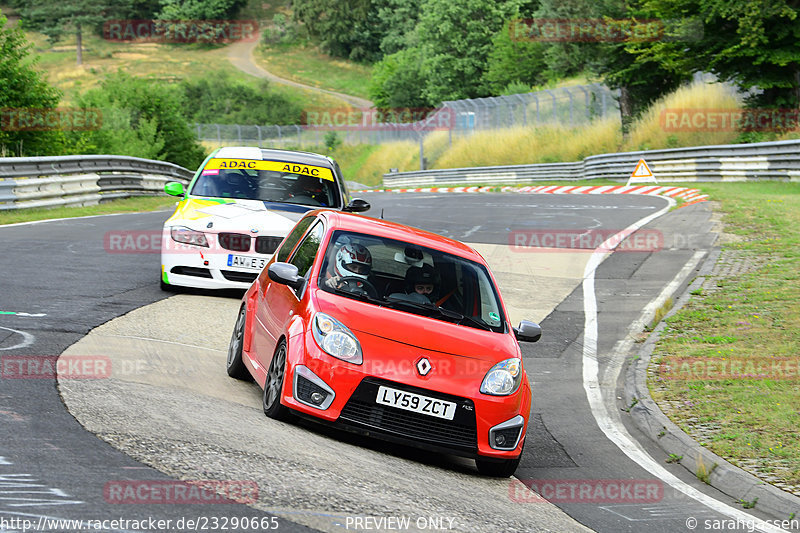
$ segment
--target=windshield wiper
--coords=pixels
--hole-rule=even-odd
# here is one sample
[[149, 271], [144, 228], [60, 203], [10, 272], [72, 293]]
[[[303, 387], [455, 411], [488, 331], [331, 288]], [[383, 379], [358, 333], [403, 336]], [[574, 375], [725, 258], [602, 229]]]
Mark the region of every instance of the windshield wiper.
[[371, 297], [365, 292], [358, 292], [350, 291], [339, 288], [331, 288], [335, 293], [363, 301], [380, 305], [385, 305], [385, 301], [375, 298]]
[[396, 297], [386, 296], [386, 302], [404, 304], [419, 309], [437, 312], [439, 316], [456, 321], [459, 324], [466, 321], [475, 327], [489, 331], [493, 331], [491, 327], [484, 322], [457, 312], [443, 308], [432, 303], [423, 303]]

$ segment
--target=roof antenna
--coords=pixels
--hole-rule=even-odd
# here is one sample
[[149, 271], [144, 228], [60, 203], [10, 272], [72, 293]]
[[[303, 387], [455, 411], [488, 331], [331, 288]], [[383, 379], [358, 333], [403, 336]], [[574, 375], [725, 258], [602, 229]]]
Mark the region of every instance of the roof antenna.
[[381, 211], [380, 219], [383, 220], [384, 218], [384, 208], [382, 208]]

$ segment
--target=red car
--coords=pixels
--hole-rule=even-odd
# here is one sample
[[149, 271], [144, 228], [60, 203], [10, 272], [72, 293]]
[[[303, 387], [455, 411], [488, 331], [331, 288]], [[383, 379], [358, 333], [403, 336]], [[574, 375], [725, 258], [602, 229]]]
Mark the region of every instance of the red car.
[[294, 413], [380, 438], [476, 459], [478, 470], [486, 475], [509, 476], [516, 470], [523, 450], [532, 396], [518, 341], [534, 342], [542, 335], [539, 325], [523, 320], [517, 329], [511, 326], [491, 272], [480, 255], [465, 244], [424, 231], [383, 220], [329, 210], [316, 210], [301, 218], [245, 295], [228, 350], [227, 372], [236, 379], [254, 379], [263, 389], [263, 406], [266, 416], [284, 420]]

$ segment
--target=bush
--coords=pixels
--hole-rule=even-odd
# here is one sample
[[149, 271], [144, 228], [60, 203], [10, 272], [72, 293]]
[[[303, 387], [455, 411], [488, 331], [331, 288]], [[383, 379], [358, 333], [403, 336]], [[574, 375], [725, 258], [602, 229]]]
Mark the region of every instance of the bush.
[[130, 76], [120, 72], [105, 79], [99, 88], [91, 90], [78, 97], [79, 107], [101, 109], [104, 123], [100, 129], [83, 133], [84, 146], [80, 149], [84, 153], [95, 153], [128, 155], [169, 161], [190, 169], [197, 168], [206, 154], [182, 115], [185, 105], [183, 92], [177, 87]]
[[226, 74], [222, 74], [209, 78], [182, 82], [181, 87], [184, 95], [182, 112], [189, 122], [232, 124], [254, 124], [258, 125], [271, 124], [298, 124], [303, 110], [282, 95], [270, 92], [268, 80], [261, 80], [256, 88]]
[[[17, 28], [6, 27], [7, 18], [0, 13], [0, 109], [38, 108], [37, 109], [57, 107], [60, 97], [59, 91], [46, 83], [39, 72], [33, 68], [27, 57], [31, 46], [26, 40], [22, 32]], [[0, 156], [8, 155], [57, 155], [61, 153], [63, 142], [63, 133], [51, 131], [16, 131], [4, 122], [10, 118], [4, 115], [3, 123], [0, 127]]]

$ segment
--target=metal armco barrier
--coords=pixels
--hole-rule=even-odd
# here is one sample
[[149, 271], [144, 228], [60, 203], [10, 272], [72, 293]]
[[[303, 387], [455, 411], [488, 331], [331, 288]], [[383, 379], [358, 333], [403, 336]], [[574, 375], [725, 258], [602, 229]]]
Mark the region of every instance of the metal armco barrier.
[[428, 170], [383, 174], [383, 185], [388, 188], [407, 187], [431, 187], [456, 184], [516, 184], [529, 182], [585, 179], [604, 179], [627, 180], [639, 159], [645, 159], [657, 180], [668, 182], [772, 180], [800, 181], [800, 140], [783, 141], [747, 144], [707, 146], [672, 149], [629, 152], [590, 156], [579, 162]]
[[193, 177], [193, 172], [172, 163], [124, 156], [86, 155], [82, 156], [38, 157], [26, 158], [0, 158], [0, 210], [8, 210], [38, 207], [73, 206], [91, 205], [112, 199], [162, 193], [164, 184], [169, 181], [179, 181], [185, 184]]

